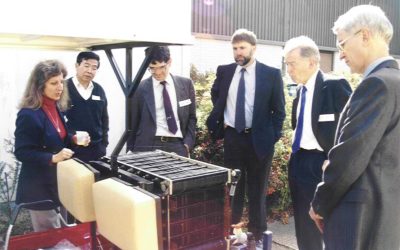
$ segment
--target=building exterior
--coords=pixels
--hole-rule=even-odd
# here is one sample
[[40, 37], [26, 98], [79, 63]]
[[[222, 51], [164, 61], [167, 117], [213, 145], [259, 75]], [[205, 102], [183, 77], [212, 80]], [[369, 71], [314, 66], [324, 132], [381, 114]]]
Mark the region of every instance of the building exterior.
[[232, 62], [232, 55], [229, 44], [230, 37], [237, 28], [245, 28], [253, 31], [257, 35], [259, 44], [257, 54], [257, 58], [261, 61], [279, 68], [283, 68], [281, 51], [285, 41], [295, 36], [306, 35], [315, 41], [320, 48], [321, 56], [321, 67], [324, 72], [347, 70], [347, 66], [340, 62], [336, 46], [336, 41], [331, 29], [335, 20], [353, 6], [363, 4], [371, 4], [380, 6], [386, 13], [394, 26], [395, 33], [390, 48], [390, 52], [396, 59], [400, 59], [400, 11], [400, 0], [395, 0], [273, 0], [192, 0], [192, 32], [196, 39], [191, 62], [200, 70], [215, 70], [217, 64]]

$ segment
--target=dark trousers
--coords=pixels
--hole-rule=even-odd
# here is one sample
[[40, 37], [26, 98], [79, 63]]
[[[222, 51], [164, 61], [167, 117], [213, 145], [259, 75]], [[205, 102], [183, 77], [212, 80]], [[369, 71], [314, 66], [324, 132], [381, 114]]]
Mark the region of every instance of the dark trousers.
[[309, 215], [310, 204], [313, 198], [317, 184], [321, 181], [322, 175], [322, 165], [326, 157], [326, 153], [313, 150], [311, 151], [302, 149], [292, 155], [289, 164], [289, 184], [294, 211], [295, 226], [297, 242], [299, 250], [323, 250], [322, 236], [314, 222]]
[[264, 159], [258, 159], [252, 142], [251, 133], [239, 133], [234, 129], [229, 127], [225, 129], [224, 144], [224, 160], [225, 166], [233, 169], [237, 169], [241, 170], [241, 176], [236, 188], [235, 194], [232, 200], [232, 223], [235, 224], [241, 221], [246, 191], [246, 185], [247, 187], [247, 194], [249, 206], [249, 219], [248, 230], [253, 233], [256, 239], [260, 239], [263, 232], [267, 229], [266, 218], [266, 194], [267, 182], [271, 164], [272, 161], [273, 149], [271, 149], [271, 154]]

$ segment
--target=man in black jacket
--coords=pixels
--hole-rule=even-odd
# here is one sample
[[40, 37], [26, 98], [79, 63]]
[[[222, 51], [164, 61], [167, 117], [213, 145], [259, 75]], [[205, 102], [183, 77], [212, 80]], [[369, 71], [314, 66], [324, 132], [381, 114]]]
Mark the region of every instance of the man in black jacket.
[[106, 148], [109, 142], [108, 140], [109, 120], [107, 108], [107, 99], [103, 88], [97, 83], [93, 81], [94, 78], [100, 65], [100, 59], [98, 55], [93, 52], [82, 52], [78, 54], [76, 62], [76, 76], [68, 79], [67, 85], [71, 103], [69, 108], [66, 113], [68, 132], [74, 134], [78, 131], [88, 131], [91, 141], [88, 147], [77, 146], [72, 150], [75, 152], [74, 156], [84, 161], [89, 161], [98, 159], [106, 154]]
[[322, 236], [308, 214], [309, 205], [313, 197], [314, 191], [317, 185], [321, 180], [323, 163], [327, 158], [327, 154], [333, 144], [335, 131], [340, 114], [352, 91], [346, 79], [328, 79], [319, 69], [320, 54], [317, 45], [309, 37], [301, 36], [288, 40], [284, 49], [284, 55], [288, 73], [294, 82], [299, 85], [297, 97], [293, 100], [292, 115], [292, 126], [295, 131], [294, 135], [291, 158], [289, 164], [289, 185], [293, 204], [297, 243], [300, 250], [322, 250]]

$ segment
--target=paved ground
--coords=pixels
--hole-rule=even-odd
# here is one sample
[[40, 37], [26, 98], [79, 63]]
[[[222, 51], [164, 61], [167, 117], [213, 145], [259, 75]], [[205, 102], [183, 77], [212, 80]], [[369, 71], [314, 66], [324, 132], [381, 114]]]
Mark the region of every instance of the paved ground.
[[298, 250], [297, 246], [295, 234], [294, 221], [293, 217], [289, 217], [289, 222], [288, 224], [284, 224], [278, 221], [272, 223], [268, 223], [268, 230], [272, 231], [273, 235], [272, 240], [273, 238], [273, 241], [272, 250]]

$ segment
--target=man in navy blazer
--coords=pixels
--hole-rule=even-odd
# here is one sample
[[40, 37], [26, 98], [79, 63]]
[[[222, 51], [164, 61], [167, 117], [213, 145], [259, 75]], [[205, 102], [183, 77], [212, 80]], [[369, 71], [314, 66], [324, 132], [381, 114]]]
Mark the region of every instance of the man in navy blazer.
[[321, 180], [323, 163], [327, 158], [327, 154], [333, 145], [334, 136], [339, 116], [352, 91], [350, 86], [345, 79], [327, 79], [319, 69], [320, 54], [317, 46], [314, 41], [305, 36], [293, 38], [286, 42], [284, 50], [284, 57], [288, 73], [294, 82], [299, 85], [297, 97], [293, 100], [292, 113], [292, 126], [295, 132], [292, 152], [289, 163], [289, 184], [293, 205], [297, 243], [300, 250], [323, 250], [322, 236], [315, 224], [308, 215], [309, 205], [313, 197], [315, 188]]
[[281, 132], [285, 115], [285, 104], [282, 78], [279, 70], [265, 65], [255, 60], [256, 42], [256, 37], [253, 32], [243, 29], [239, 29], [233, 34], [231, 42], [236, 63], [217, 67], [216, 78], [211, 90], [212, 101], [214, 106], [207, 120], [208, 129], [214, 140], [224, 138], [224, 165], [232, 169], [240, 169], [242, 173], [241, 177], [237, 185], [235, 194], [233, 198], [232, 217], [233, 227], [241, 222], [246, 185], [249, 203], [249, 222], [248, 229], [253, 232], [257, 240], [261, 239], [262, 232], [266, 230], [266, 208], [265, 203], [267, 183], [274, 150], [274, 145], [281, 136]]
[[[132, 131], [127, 142], [127, 151], [149, 151], [157, 149], [169, 152], [174, 152], [179, 155], [187, 157], [195, 142], [196, 115], [195, 98], [195, 93], [192, 81], [190, 79], [169, 74], [169, 70], [171, 65], [171, 60], [169, 48], [165, 46], [154, 46], [151, 62], [149, 68], [152, 76], [142, 81], [134, 95], [131, 102], [132, 110], [131, 116], [132, 126]], [[172, 109], [173, 114], [167, 114], [164, 101], [169, 98], [169, 105]], [[170, 128], [171, 120], [176, 128]], [[147, 48], [146, 54], [150, 53]], [[167, 92], [169, 97], [164, 96]]]
[[337, 37], [337, 43], [340, 53], [340, 58], [344, 60], [353, 73], [363, 74], [362, 81], [355, 90], [345, 107], [340, 117], [333, 147], [328, 154], [328, 163], [324, 169], [323, 179], [316, 190], [310, 211], [310, 215], [323, 232], [326, 249], [339, 249], [343, 250], [352, 249], [400, 249], [400, 218], [399, 214], [400, 208], [400, 75], [398, 64], [389, 54], [389, 44], [393, 34], [393, 27], [383, 11], [379, 7], [371, 5], [361, 5], [352, 8], [338, 19], [334, 25], [333, 30]]

